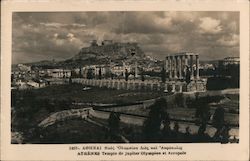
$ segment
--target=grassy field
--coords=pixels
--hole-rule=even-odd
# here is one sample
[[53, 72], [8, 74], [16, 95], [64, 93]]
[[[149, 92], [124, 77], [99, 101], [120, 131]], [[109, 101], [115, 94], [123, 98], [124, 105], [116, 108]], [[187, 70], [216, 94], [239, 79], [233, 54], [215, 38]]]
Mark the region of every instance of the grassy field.
[[[86, 103], [104, 103], [108, 104], [113, 103], [119, 104], [130, 103], [156, 98], [167, 95], [162, 92], [154, 91], [142, 91], [112, 90], [112, 89], [92, 87], [88, 90], [82, 90], [86, 86], [79, 84], [68, 84], [66, 85], [61, 85], [49, 86], [44, 88], [20, 91], [12, 91], [12, 131], [15, 131], [27, 133], [41, 121], [51, 113], [58, 111], [69, 109], [73, 108], [71, 102]], [[79, 141], [82, 142], [109, 142], [105, 135], [105, 131], [101, 128], [83, 121], [75, 120], [62, 123], [56, 124], [48, 128], [47, 135], [42, 139], [43, 143], [54, 141], [54, 143], [67, 143], [62, 138], [67, 138], [70, 143]], [[173, 119], [185, 119], [190, 120], [194, 119], [195, 112], [195, 108], [182, 108], [169, 106], [167, 111]], [[134, 105], [133, 107], [125, 106], [121, 108], [113, 108], [118, 112], [141, 115], [147, 116], [149, 111], [150, 110], [142, 105]], [[230, 108], [239, 108], [239, 95], [226, 95], [230, 101], [223, 104], [226, 106], [230, 106]], [[232, 124], [239, 124], [239, 115], [236, 113], [225, 112], [225, 120]], [[129, 131], [136, 129], [138, 128], [130, 127], [125, 132], [129, 138], [137, 137], [137, 135], [129, 136]], [[34, 139], [33, 142], [37, 142], [41, 139]], [[215, 109], [210, 109], [211, 113], [213, 113]], [[95, 140], [96, 138], [100, 138], [100, 140]], [[112, 107], [108, 109], [112, 111]], [[94, 137], [93, 132], [96, 136]]]
[[81, 106], [77, 107], [71, 104], [74, 102], [87, 103], [121, 104], [126, 103], [133, 103], [133, 102], [156, 98], [164, 94], [165, 93], [160, 93], [147, 91], [143, 92], [135, 91], [115, 90], [104, 88], [91, 87], [91, 89], [85, 91], [83, 90], [84, 86], [80, 84], [67, 84], [63, 85], [59, 85], [49, 86], [44, 88], [28, 90], [12, 90], [11, 102], [12, 112], [11, 110], [12, 117], [11, 130], [13, 131], [29, 132], [31, 128], [36, 126], [40, 122], [54, 112], [75, 108], [82, 108]]

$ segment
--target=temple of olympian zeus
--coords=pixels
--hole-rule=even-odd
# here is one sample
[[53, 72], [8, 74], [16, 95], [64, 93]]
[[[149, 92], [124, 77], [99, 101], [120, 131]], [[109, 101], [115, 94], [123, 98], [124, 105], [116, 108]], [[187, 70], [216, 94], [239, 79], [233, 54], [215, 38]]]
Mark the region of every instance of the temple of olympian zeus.
[[180, 53], [173, 54], [166, 56], [165, 65], [165, 69], [168, 77], [167, 78], [167, 82], [171, 84], [174, 84], [182, 88], [182, 91], [188, 92], [193, 91], [205, 91], [206, 89], [206, 80], [202, 79], [200, 79], [199, 74], [199, 55], [195, 53], [187, 52], [184, 52]]
[[[199, 55], [197, 54], [191, 53], [185, 52], [187, 53], [182, 53], [172, 54], [166, 57], [165, 64], [166, 73], [168, 73], [168, 76], [169, 80], [181, 80], [185, 79], [189, 71], [190, 79], [192, 80], [196, 79], [197, 81], [199, 78]], [[195, 64], [195, 69], [193, 68], [194, 66]]]

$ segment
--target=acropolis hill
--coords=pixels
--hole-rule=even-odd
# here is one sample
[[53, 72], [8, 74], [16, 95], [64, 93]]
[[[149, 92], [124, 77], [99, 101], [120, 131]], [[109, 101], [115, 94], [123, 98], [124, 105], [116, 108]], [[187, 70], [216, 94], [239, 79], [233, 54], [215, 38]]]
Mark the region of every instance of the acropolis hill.
[[118, 42], [114, 42], [111, 40], [106, 40], [102, 41], [101, 45], [98, 45], [96, 41], [92, 41], [92, 42], [90, 47], [85, 47], [81, 49], [79, 53], [72, 58], [74, 60], [84, 60], [92, 58], [100, 59], [104, 58], [108, 58], [112, 60], [120, 60], [129, 58], [133, 56], [137, 57], [142, 58], [145, 56], [144, 53], [138, 45], [137, 43], [132, 43], [128, 42], [124, 43]]
[[33, 66], [40, 67], [45, 68], [43, 67], [58, 68], [74, 68], [76, 67], [89, 65], [110, 64], [111, 61], [112, 62], [120, 64], [125, 60], [128, 62], [132, 62], [136, 59], [138, 63], [143, 62], [145, 62], [140, 64], [142, 64], [151, 62], [151, 60], [147, 58], [143, 51], [140, 47], [138, 43], [132, 42], [115, 42], [112, 40], [105, 40], [98, 44], [96, 40], [93, 40], [88, 47], [85, 47], [81, 48], [79, 52], [72, 57], [68, 59], [60, 61], [52, 61], [48, 60], [44, 61], [29, 63], [28, 64]]

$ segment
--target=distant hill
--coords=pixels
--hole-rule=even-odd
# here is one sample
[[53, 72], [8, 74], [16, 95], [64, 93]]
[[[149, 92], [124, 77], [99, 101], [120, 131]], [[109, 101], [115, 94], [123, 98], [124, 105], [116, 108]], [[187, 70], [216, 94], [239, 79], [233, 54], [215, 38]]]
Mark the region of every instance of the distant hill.
[[79, 53], [72, 57], [72, 58], [57, 62], [51, 61], [42, 61], [34, 63], [29, 63], [34, 66], [41, 67], [46, 66], [46, 68], [51, 67], [68, 67], [70, 68], [93, 64], [107, 64], [111, 62], [109, 61], [116, 62], [122, 62], [122, 60], [135, 59], [141, 59], [145, 58], [145, 54], [144, 53], [137, 43], [128, 43], [108, 42], [110, 43], [99, 45], [95, 44], [91, 44], [91, 46], [89, 47], [85, 47], [80, 50]]
[[218, 61], [220, 60], [200, 60], [200, 64], [212, 64], [216, 66], [218, 65]]
[[144, 53], [138, 45], [137, 43], [117, 43], [119, 42], [112, 43], [111, 41], [111, 43], [100, 45], [93, 45], [89, 47], [82, 48], [79, 53], [72, 58], [70, 59], [73, 60], [89, 60], [89, 59], [93, 60], [93, 59], [97, 61], [102, 60], [111, 60], [113, 61], [126, 59], [130, 59], [131, 57], [142, 58], [146, 55]]

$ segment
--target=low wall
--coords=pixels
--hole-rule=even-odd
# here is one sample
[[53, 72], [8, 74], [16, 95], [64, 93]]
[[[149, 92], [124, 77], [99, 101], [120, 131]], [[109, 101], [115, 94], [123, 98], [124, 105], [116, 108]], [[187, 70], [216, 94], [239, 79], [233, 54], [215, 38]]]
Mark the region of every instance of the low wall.
[[[144, 121], [147, 118], [138, 116], [131, 115], [127, 115], [121, 114], [120, 117], [120, 121], [124, 123], [129, 124], [135, 125], [142, 126]], [[90, 110], [90, 116], [102, 119], [108, 119], [110, 114], [110, 112], [108, 111], [94, 110]]]
[[191, 98], [195, 98], [195, 95], [198, 94], [198, 97], [213, 96], [220, 96], [224, 94], [239, 94], [239, 90], [237, 87], [236, 89], [232, 89], [218, 90], [211, 90], [200, 92], [184, 92], [182, 93], [186, 96], [189, 96]]
[[[41, 122], [38, 126], [42, 127], [46, 127], [55, 123], [59, 121], [62, 121], [66, 119], [77, 118], [86, 118], [90, 116], [93, 117], [107, 120], [109, 118], [110, 112], [106, 111], [96, 110], [91, 109], [93, 108], [85, 108], [83, 109], [76, 109], [66, 110], [58, 112], [52, 114], [47, 118]], [[132, 115], [122, 114], [120, 116], [120, 121], [123, 123], [140, 126], [143, 126], [144, 120], [145, 122], [146, 117]], [[181, 121], [178, 121], [179, 129], [180, 132], [185, 133], [187, 128], [188, 126], [191, 134], [195, 134], [198, 132], [199, 126], [198, 126], [193, 123]], [[235, 137], [235, 138], [239, 139], [239, 129], [237, 128], [231, 128], [229, 132], [229, 134], [231, 138]], [[216, 130], [215, 128], [209, 125], [208, 124], [205, 133], [212, 137], [215, 134]], [[171, 121], [170, 126], [172, 130], [176, 121]]]
[[[122, 114], [120, 116], [120, 121], [127, 124], [135, 125], [139, 126], [143, 126], [143, 124], [146, 119], [146, 117], [130, 115]], [[193, 134], [197, 134], [198, 132], [199, 126], [195, 125], [194, 123], [178, 121], [179, 128], [179, 132], [185, 133], [186, 132], [186, 128], [189, 127], [190, 133]], [[102, 119], [108, 119], [110, 114], [111, 113], [107, 111], [91, 110], [90, 115], [90, 116]], [[231, 128], [229, 132], [229, 134], [231, 138], [236, 137], [238, 140], [239, 136], [239, 129], [237, 128]], [[215, 133], [217, 129], [209, 125], [208, 124], [205, 133], [207, 133], [210, 137], [214, 136]], [[171, 129], [174, 129], [174, 125], [176, 121], [171, 121], [170, 125]]]
[[38, 124], [38, 126], [42, 127], [46, 127], [52, 125], [57, 122], [62, 121], [66, 120], [64, 119], [77, 118], [81, 117], [83, 118], [88, 116], [89, 114], [89, 109], [91, 108], [83, 108], [81, 109], [75, 109], [65, 110], [57, 112], [56, 112], [52, 114], [48, 117]]
[[205, 84], [203, 81], [199, 80], [192, 81], [188, 86], [190, 87], [188, 88], [187, 89], [187, 84], [185, 82], [179, 81], [168, 81], [164, 83], [158, 80], [144, 80], [146, 81], [138, 80], [128, 80], [128, 81], [116, 79], [93, 79], [77, 78], [73, 78], [72, 81], [74, 83], [79, 83], [84, 84], [89, 86], [93, 86], [110, 88], [120, 90], [120, 89], [127, 90], [153, 90], [158, 91], [173, 92], [173, 93], [177, 92], [181, 92], [189, 90], [196, 91], [203, 91], [207, 89], [203, 88], [200, 88], [200, 87], [202, 83], [205, 87]]

